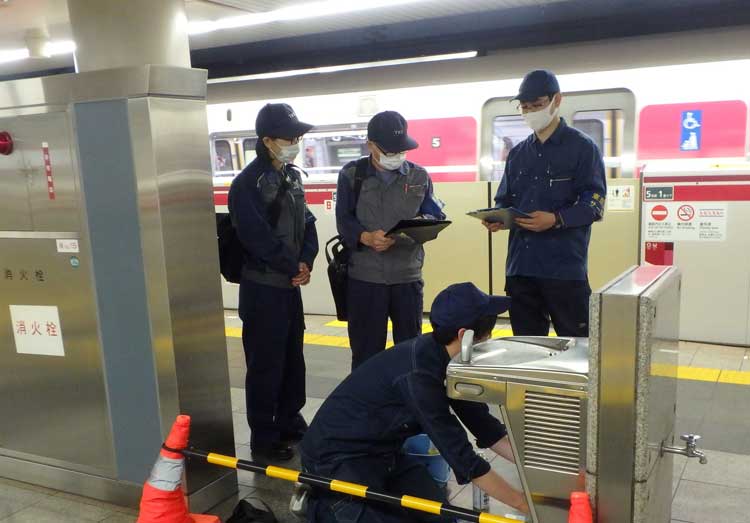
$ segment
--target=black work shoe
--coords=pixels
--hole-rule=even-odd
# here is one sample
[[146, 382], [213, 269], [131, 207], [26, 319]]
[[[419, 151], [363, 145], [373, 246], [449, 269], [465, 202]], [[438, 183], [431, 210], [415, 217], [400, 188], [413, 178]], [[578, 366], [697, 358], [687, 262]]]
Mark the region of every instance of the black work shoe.
[[291, 431], [293, 432], [281, 433], [281, 440], [289, 445], [298, 444], [303, 438], [307, 429], [306, 429]]
[[302, 440], [308, 428], [308, 425], [304, 419], [300, 414], [297, 414], [288, 427], [288, 431], [283, 431], [281, 434], [281, 440], [291, 445], [298, 443]]
[[285, 462], [291, 460], [294, 456], [294, 450], [289, 446], [283, 442], [279, 442], [266, 446], [259, 446], [251, 447], [251, 452], [254, 460], [266, 462]]

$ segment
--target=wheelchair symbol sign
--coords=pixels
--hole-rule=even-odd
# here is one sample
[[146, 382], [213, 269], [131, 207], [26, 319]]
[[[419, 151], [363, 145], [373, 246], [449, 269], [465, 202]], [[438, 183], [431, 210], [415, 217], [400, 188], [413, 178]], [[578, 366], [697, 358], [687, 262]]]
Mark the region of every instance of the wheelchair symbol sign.
[[680, 151], [697, 151], [701, 149], [702, 127], [702, 110], [692, 110], [681, 112], [681, 128]]
[[[690, 130], [695, 129], [702, 126], [701, 125], [700, 121], [694, 117], [694, 113], [691, 111], [687, 111], [689, 112], [684, 113], [683, 122], [683, 128]], [[700, 111], [698, 111], [698, 112], [700, 116]]]

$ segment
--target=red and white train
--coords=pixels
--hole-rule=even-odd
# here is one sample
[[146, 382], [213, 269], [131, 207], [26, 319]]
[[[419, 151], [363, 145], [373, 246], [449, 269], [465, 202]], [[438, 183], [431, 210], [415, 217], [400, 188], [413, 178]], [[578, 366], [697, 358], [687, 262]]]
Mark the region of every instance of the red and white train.
[[[701, 250], [727, 248], [728, 259], [715, 259], [718, 292], [696, 282], [691, 302], [682, 304], [690, 316], [695, 301], [729, 293], [739, 297], [732, 302], [732, 318], [743, 318], [730, 342], [750, 344], [750, 246], [735, 238], [734, 224], [750, 220], [750, 182], [747, 105], [750, 101], [750, 47], [741, 44], [750, 40], [750, 29], [693, 32], [499, 52], [480, 57], [302, 75], [280, 78], [225, 79], [209, 84], [208, 116], [217, 213], [226, 212], [226, 193], [233, 177], [254, 157], [255, 136], [252, 129], [258, 109], [271, 100], [291, 103], [301, 120], [317, 125], [304, 139], [297, 163], [309, 173], [307, 184], [308, 201], [318, 216], [321, 244], [335, 233], [332, 209], [335, 204], [335, 182], [341, 165], [366, 153], [366, 123], [374, 113], [386, 109], [399, 111], [409, 120], [410, 132], [421, 145], [407, 157], [427, 168], [436, 184], [438, 196], [451, 194], [450, 182], [472, 182], [486, 186], [500, 179], [508, 149], [530, 134], [512, 101], [525, 71], [545, 67], [557, 73], [563, 93], [562, 113], [570, 123], [590, 135], [602, 150], [610, 182], [642, 177], [644, 201], [628, 202], [611, 193], [619, 211], [633, 211], [640, 234], [637, 247], [641, 261], [682, 265], [688, 279], [705, 261], [697, 262]], [[669, 211], [682, 200], [714, 202], [726, 215], [717, 239], [680, 237], [678, 232], [661, 234], [648, 223], [655, 205], [664, 205]], [[318, 262], [318, 287], [305, 291], [307, 312], [331, 313], [332, 308], [322, 268]], [[225, 306], [235, 305], [232, 287], [225, 285]]]

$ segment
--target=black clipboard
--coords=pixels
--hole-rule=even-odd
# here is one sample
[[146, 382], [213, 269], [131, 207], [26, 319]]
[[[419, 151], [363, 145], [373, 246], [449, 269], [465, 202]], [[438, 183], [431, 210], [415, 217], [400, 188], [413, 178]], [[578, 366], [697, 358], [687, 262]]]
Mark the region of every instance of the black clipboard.
[[387, 237], [395, 238], [401, 236], [405, 236], [417, 243], [423, 243], [434, 240], [442, 230], [449, 226], [452, 222], [448, 220], [412, 219], [410, 220], [402, 220], [395, 226], [386, 233]]
[[502, 223], [511, 227], [516, 227], [515, 218], [531, 218], [531, 216], [513, 207], [509, 207], [507, 208], [494, 208], [480, 209], [475, 211], [471, 211], [467, 213], [468, 216], [491, 223]]

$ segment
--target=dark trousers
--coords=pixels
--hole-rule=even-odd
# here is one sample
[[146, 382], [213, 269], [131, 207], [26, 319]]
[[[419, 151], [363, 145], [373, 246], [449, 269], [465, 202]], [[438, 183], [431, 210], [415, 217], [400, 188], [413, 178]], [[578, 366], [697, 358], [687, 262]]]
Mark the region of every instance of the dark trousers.
[[[426, 467], [415, 459], [407, 456], [400, 456], [395, 459], [381, 456], [354, 459], [345, 461], [334, 469], [307, 470], [311, 473], [368, 486], [370, 490], [388, 493], [398, 496], [407, 495], [419, 497], [447, 504], [446, 492], [434, 481]], [[377, 502], [366, 502], [358, 498], [347, 496], [337, 496], [330, 493], [317, 491], [308, 508], [308, 520], [312, 523], [392, 523], [401, 522], [450, 523], [453, 519], [410, 510]]]
[[506, 293], [512, 297], [510, 315], [513, 335], [548, 336], [551, 321], [558, 336], [588, 337], [589, 299], [591, 291], [588, 281], [547, 279], [531, 277], [513, 276], [506, 279]]
[[251, 431], [251, 447], [256, 448], [266, 446], [281, 441], [286, 435], [306, 425], [299, 412], [306, 402], [305, 379], [306, 368], [303, 354], [304, 316], [300, 290], [278, 288], [243, 280], [240, 289], [240, 315], [243, 322], [242, 340], [247, 364], [246, 387], [247, 418]]
[[422, 329], [423, 299], [423, 281], [419, 281], [402, 284], [387, 285], [371, 283], [349, 278], [347, 287], [348, 331], [352, 356], [352, 370], [371, 357], [384, 350], [386, 345], [389, 316], [393, 326], [393, 339], [395, 344], [421, 335]]

